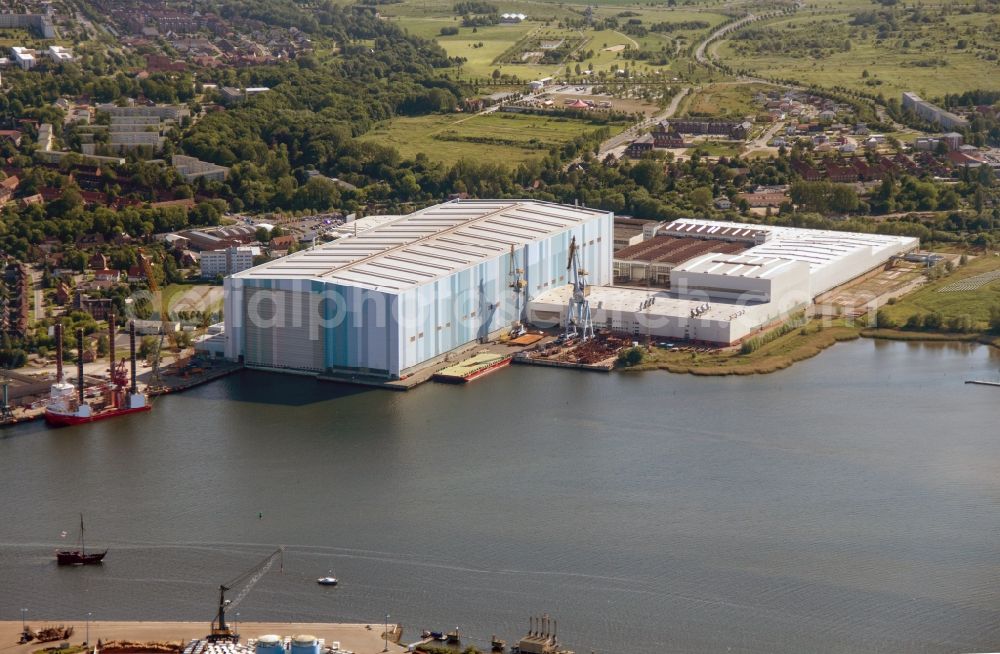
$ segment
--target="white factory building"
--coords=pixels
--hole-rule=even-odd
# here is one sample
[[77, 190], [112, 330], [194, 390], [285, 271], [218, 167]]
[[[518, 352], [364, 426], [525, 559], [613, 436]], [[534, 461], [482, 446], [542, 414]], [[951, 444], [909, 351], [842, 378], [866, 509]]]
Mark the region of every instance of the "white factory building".
[[[376, 225], [369, 229], [233, 275], [225, 280], [226, 356], [252, 367], [312, 373], [348, 373], [390, 379], [405, 377], [412, 370], [463, 346], [502, 332], [522, 317], [526, 299], [566, 286], [570, 242], [575, 239], [591, 283], [605, 285], [612, 281], [612, 212], [533, 201], [505, 200], [475, 200], [444, 203]], [[512, 290], [512, 268], [521, 270], [526, 285], [520, 294]]]
[[[885, 265], [892, 258], [918, 248], [916, 238], [686, 219], [656, 226], [655, 234], [680, 239], [680, 247], [690, 247], [685, 241], [744, 242], [748, 247], [739, 253], [703, 252], [669, 270], [670, 290], [629, 287], [592, 287], [588, 296], [595, 328], [671, 340], [687, 339], [716, 344], [733, 344], [811, 304], [815, 297]], [[565, 323], [570, 290], [560, 288], [535, 296], [529, 303], [528, 319], [542, 326]]]
[[261, 254], [260, 248], [253, 246], [236, 246], [223, 249], [202, 252], [200, 258], [200, 277], [209, 279], [238, 273], [253, 267], [253, 259]]
[[35, 51], [25, 47], [16, 46], [11, 48], [13, 60], [18, 66], [24, 70], [29, 70], [35, 66], [36, 62]]

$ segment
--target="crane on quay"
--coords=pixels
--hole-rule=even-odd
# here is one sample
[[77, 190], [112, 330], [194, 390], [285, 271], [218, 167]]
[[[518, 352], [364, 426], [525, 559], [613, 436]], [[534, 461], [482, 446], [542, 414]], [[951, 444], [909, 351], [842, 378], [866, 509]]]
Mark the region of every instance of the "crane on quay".
[[[510, 262], [509, 269], [510, 287], [513, 291], [513, 305], [515, 316], [511, 326], [510, 337], [516, 338], [526, 333], [524, 317], [525, 309], [525, 291], [527, 284], [525, 277], [525, 271], [523, 267], [518, 267], [515, 252], [515, 247], [512, 243], [510, 247]], [[522, 266], [526, 264], [526, 258], [524, 254]]]
[[588, 298], [589, 290], [586, 280], [588, 274], [581, 264], [580, 249], [574, 236], [570, 242], [567, 270], [571, 272], [570, 277], [572, 289], [568, 305], [566, 325], [563, 337], [567, 339], [579, 337], [583, 342], [594, 337], [594, 330], [591, 318], [591, 311]]
[[[207, 638], [210, 642], [238, 640], [239, 636], [237, 632], [226, 623], [226, 611], [233, 609], [239, 605], [253, 587], [270, 569], [276, 560], [281, 560], [279, 569], [283, 571], [283, 554], [284, 548], [280, 547], [252, 568], [226, 583], [219, 586], [219, 603], [216, 616], [211, 625], [211, 631]], [[233, 600], [226, 600], [226, 593], [245, 581], [247, 581]]]

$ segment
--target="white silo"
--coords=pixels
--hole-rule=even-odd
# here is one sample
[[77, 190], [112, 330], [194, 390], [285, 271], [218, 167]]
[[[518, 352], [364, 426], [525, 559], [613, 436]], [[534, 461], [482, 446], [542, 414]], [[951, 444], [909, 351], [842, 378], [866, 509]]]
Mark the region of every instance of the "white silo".
[[257, 640], [255, 647], [255, 654], [285, 654], [285, 652], [282, 638], [279, 635], [270, 634], [260, 636]]
[[304, 634], [293, 637], [291, 643], [291, 654], [320, 654], [320, 647], [318, 639], [314, 636]]

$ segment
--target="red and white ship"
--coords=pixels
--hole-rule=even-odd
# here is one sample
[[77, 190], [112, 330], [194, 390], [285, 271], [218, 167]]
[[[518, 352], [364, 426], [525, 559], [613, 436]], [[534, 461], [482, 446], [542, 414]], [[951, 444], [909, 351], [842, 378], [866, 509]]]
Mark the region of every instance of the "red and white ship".
[[[130, 322], [130, 359], [116, 362], [114, 345], [115, 333], [114, 316], [109, 316], [110, 360], [109, 383], [100, 389], [100, 395], [89, 402], [85, 399], [83, 372], [83, 329], [77, 329], [78, 356], [77, 361], [77, 387], [64, 381], [62, 373], [62, 324], [56, 324], [57, 356], [57, 379], [51, 388], [50, 400], [45, 413], [46, 422], [51, 426], [66, 426], [87, 423], [128, 414], [148, 411], [152, 408], [146, 396], [138, 392], [136, 378], [135, 326]], [[126, 361], [131, 361], [131, 386], [126, 371]]]

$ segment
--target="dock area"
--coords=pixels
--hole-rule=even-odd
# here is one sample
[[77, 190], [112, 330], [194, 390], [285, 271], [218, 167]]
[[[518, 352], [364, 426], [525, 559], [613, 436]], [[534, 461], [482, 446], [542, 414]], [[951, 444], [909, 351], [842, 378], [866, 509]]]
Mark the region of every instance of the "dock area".
[[441, 381], [459, 381], [473, 369], [490, 360], [511, 356], [511, 363], [604, 372], [610, 372], [615, 369], [619, 352], [633, 342], [627, 337], [602, 332], [587, 341], [576, 339], [562, 339], [558, 333], [537, 331], [533, 330], [514, 339], [495, 339], [485, 343], [472, 343], [437, 360], [430, 361], [396, 381], [355, 373], [325, 373], [318, 376], [319, 380], [347, 383], [389, 390], [406, 391], [433, 379]]
[[237, 372], [243, 368], [243, 364], [220, 360], [201, 362], [178, 367], [168, 366], [161, 375], [161, 381], [157, 384], [150, 384], [147, 389], [147, 394], [152, 397], [183, 391], [221, 378]]
[[432, 379], [447, 383], [463, 383], [476, 378], [510, 363], [511, 353], [494, 353], [487, 350], [478, 353], [453, 365], [447, 367], [435, 373]]
[[[193, 362], [179, 367], [175, 364], [163, 367], [159, 381], [154, 381], [149, 365], [144, 362], [139, 364], [138, 389], [151, 398], [183, 391], [222, 378], [243, 369], [243, 364], [226, 361]], [[6, 377], [26, 389], [16, 395], [17, 399], [8, 418], [0, 421], [0, 426], [9, 426], [44, 419], [46, 401], [51, 384], [55, 381], [54, 376], [48, 376], [46, 371], [33, 377], [8, 372]], [[98, 362], [86, 364], [85, 382], [89, 397], [95, 389], [107, 383], [107, 367]]]
[[540, 342], [514, 357], [514, 363], [605, 372], [611, 372], [614, 368], [620, 351], [631, 344], [631, 339], [611, 334], [600, 333], [585, 341], [574, 339], [566, 339], [561, 342], [557, 339]]
[[[31, 619], [31, 626], [62, 625], [75, 627], [69, 642], [72, 647], [83, 643], [89, 630], [91, 645], [98, 641], [175, 642], [186, 643], [191, 640], [205, 637], [210, 626], [204, 622], [90, 621], [88, 626], [85, 620]], [[384, 626], [381, 622], [367, 624], [325, 623], [240, 622], [238, 625], [242, 641], [268, 634], [287, 636], [309, 634], [325, 640], [326, 644], [339, 643], [341, 650], [362, 654], [375, 654], [385, 651]], [[0, 621], [0, 649], [11, 654], [31, 654], [47, 647], [58, 647], [59, 642], [17, 644], [23, 624], [18, 621]], [[400, 634], [400, 625], [389, 624], [388, 652], [405, 652], [404, 648], [394, 642], [393, 637]]]
[[410, 372], [400, 379], [392, 380], [350, 372], [325, 373], [317, 376], [318, 380], [342, 383], [346, 383], [387, 390], [406, 391], [431, 380], [435, 374], [460, 362], [477, 353], [488, 352], [497, 355], [511, 355], [516, 357], [518, 353], [541, 344], [550, 343], [555, 337], [551, 335], [538, 332], [532, 332], [517, 339], [509, 340], [495, 339], [485, 343], [473, 342], [438, 359], [427, 362], [418, 369]]

